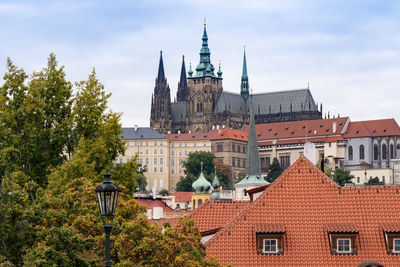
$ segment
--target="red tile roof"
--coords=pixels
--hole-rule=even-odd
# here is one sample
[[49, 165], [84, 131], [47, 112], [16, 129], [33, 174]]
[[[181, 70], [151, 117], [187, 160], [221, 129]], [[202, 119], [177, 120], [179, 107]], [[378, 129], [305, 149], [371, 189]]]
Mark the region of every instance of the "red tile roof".
[[238, 215], [242, 210], [250, 204], [246, 201], [224, 202], [210, 201], [206, 201], [191, 214], [191, 219], [195, 222], [195, 226], [199, 229], [200, 232], [205, 232], [221, 228], [228, 222]]
[[147, 199], [140, 198], [138, 199], [136, 199], [139, 205], [146, 206], [148, 210], [149, 209], [153, 209], [155, 207], [162, 207], [164, 212], [171, 212], [174, 210], [172, 209], [159, 199], [151, 199], [145, 198]]
[[245, 131], [234, 129], [229, 128], [225, 128], [223, 129], [217, 130], [213, 130], [209, 132], [209, 135], [212, 137], [209, 139], [214, 140], [221, 140], [230, 139], [242, 141], [246, 141], [247, 143], [248, 135], [248, 131], [249, 130]]
[[[382, 228], [383, 223], [399, 225], [400, 199], [399, 186], [391, 186], [340, 187], [305, 158], [301, 157], [289, 168], [256, 199], [229, 222], [213, 237], [206, 244], [206, 250], [207, 256], [215, 256], [220, 263], [238, 266], [272, 266], [276, 267], [285, 266], [356, 266], [363, 261], [375, 260], [387, 267], [400, 265], [400, 255], [388, 255]], [[269, 255], [257, 254], [255, 229], [255, 225], [259, 223], [285, 225], [284, 244], [284, 255]], [[353, 224], [358, 232], [357, 242], [358, 252], [353, 255], [332, 255], [330, 250], [329, 237], [327, 227], [335, 223], [339, 229], [354, 229], [348, 225]], [[215, 220], [209, 215], [203, 220]], [[201, 217], [200, 211], [196, 216]], [[218, 218], [223, 216], [218, 214]]]
[[257, 223], [255, 226], [255, 232], [258, 233], [285, 233], [285, 225], [281, 224], [271, 224]]
[[381, 224], [383, 231], [390, 233], [400, 233], [400, 223], [383, 223]]
[[179, 134], [164, 134], [164, 135], [168, 140], [173, 141], [182, 141], [201, 140], [209, 140], [210, 137], [208, 133], [183, 133]]
[[386, 136], [400, 136], [400, 127], [394, 119], [383, 119], [379, 120], [374, 120], [364, 121], [350, 122], [348, 127], [344, 135], [345, 138], [369, 137]]
[[[327, 119], [313, 120], [297, 121], [287, 122], [273, 123], [263, 124], [257, 124], [256, 127], [257, 137], [258, 141], [263, 141], [279, 139], [301, 138], [308, 137], [339, 135], [342, 131], [346, 123], [349, 119], [347, 116], [342, 118]], [[333, 124], [336, 123], [336, 130], [333, 134]], [[248, 130], [248, 126], [244, 130], [246, 133]]]
[[327, 231], [331, 233], [356, 233], [358, 232], [357, 228], [354, 224], [350, 223], [341, 224], [339, 223], [334, 223], [330, 224], [327, 224], [326, 227]]
[[191, 202], [191, 197], [192, 199], [193, 192], [176, 192], [169, 194], [175, 196], [175, 202]]

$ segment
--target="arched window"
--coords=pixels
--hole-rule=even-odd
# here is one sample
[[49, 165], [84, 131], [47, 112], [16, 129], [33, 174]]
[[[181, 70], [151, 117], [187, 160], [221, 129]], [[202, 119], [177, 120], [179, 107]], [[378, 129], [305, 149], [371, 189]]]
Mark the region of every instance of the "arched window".
[[387, 149], [386, 144], [382, 144], [382, 159], [385, 160], [386, 160]]
[[374, 152], [373, 150], [374, 154], [374, 160], [378, 160], [378, 153], [379, 155], [378, 145], [376, 144], [374, 144]]
[[192, 209], [194, 210], [196, 207], [196, 200], [193, 200], [193, 205]]
[[349, 146], [348, 151], [348, 156], [349, 160], [353, 160], [353, 150], [352, 146]]
[[197, 103], [197, 107], [196, 112], [200, 112], [200, 105], [201, 104]]
[[394, 145], [392, 144], [390, 144], [390, 159], [393, 159], [394, 157]]
[[364, 147], [365, 146], [361, 145], [359, 147], [359, 154], [360, 160], [364, 159], [365, 155], [364, 154]]
[[200, 103], [200, 112], [203, 112], [203, 103]]
[[200, 198], [198, 201], [198, 207], [202, 204], [202, 200]]

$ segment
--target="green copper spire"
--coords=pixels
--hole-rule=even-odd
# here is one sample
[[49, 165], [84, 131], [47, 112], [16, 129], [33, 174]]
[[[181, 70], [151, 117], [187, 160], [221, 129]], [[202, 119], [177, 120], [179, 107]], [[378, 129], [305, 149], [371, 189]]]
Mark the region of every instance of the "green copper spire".
[[220, 184], [218, 179], [216, 171], [215, 170], [215, 174], [212, 184], [212, 189], [213, 187], [212, 193], [210, 197], [211, 200], [218, 200], [220, 199], [220, 195], [219, 188]]
[[221, 63], [219, 63], [219, 69], [217, 73], [218, 77], [218, 78], [222, 78], [222, 75], [223, 73], [221, 69]]
[[202, 47], [200, 51], [200, 62], [197, 66], [196, 69], [196, 73], [195, 77], [204, 77], [208, 76], [211, 77], [215, 77], [214, 71], [215, 69], [210, 60], [210, 51], [208, 47], [208, 38], [206, 28], [206, 24], [204, 20], [204, 27], [202, 39]]
[[201, 173], [199, 177], [192, 185], [192, 186], [196, 193], [208, 193], [210, 188], [211, 188], [211, 184], [205, 177], [203, 173], [203, 163], [201, 163]]
[[257, 140], [255, 124], [253, 107], [250, 105], [250, 119], [247, 150], [246, 165], [246, 176], [236, 185], [244, 185], [248, 184], [255, 185], [261, 185], [268, 184], [268, 182], [264, 180], [261, 174], [258, 149], [258, 144]]
[[243, 97], [245, 101], [247, 101], [249, 94], [249, 85], [247, 71], [247, 67], [246, 58], [245, 49], [244, 47], [244, 51], [243, 66], [241, 80], [241, 94]]
[[190, 63], [190, 67], [188, 73], [189, 77], [192, 77], [193, 74], [191, 62]]

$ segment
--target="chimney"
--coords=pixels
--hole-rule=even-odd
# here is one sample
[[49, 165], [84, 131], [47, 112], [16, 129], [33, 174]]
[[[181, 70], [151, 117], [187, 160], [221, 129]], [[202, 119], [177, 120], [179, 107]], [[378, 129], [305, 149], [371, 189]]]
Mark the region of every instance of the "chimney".
[[216, 125], [216, 129], [219, 130], [219, 125]]
[[215, 125], [213, 125], [212, 128], [213, 131], [215, 129]]
[[181, 134], [181, 132], [182, 131], [178, 130], [178, 134]]
[[136, 132], [138, 128], [138, 125], [134, 125], [134, 131]]
[[332, 126], [333, 126], [332, 130], [333, 128], [333, 133], [336, 133], [337, 128], [336, 121], [333, 121]]
[[171, 134], [171, 131], [166, 132], [169, 134]]
[[190, 129], [188, 133], [191, 134], [191, 130]]
[[317, 130], [315, 128], [314, 133], [314, 135], [317, 135]]
[[222, 128], [225, 128], [225, 125], [222, 125]]

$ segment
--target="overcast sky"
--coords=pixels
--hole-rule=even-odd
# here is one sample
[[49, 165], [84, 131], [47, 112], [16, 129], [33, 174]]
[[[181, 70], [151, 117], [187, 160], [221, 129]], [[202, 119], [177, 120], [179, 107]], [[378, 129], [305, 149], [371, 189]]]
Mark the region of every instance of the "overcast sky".
[[323, 103], [323, 111], [350, 117], [352, 121], [385, 118], [394, 118], [400, 123], [400, 1], [376, 0], [287, 0], [234, 0], [220, 1], [216, 0], [136, 1], [83, 1], [22, 1], [0, 0], [0, 75], [4, 76], [7, 56], [27, 72], [37, 71], [46, 65], [48, 55], [54, 51], [60, 64], [65, 66], [68, 79], [74, 82], [86, 79], [94, 66], [100, 80], [112, 94], [109, 104], [112, 110], [123, 113], [122, 120], [123, 126], [149, 126], [151, 95], [153, 91], [158, 67], [159, 51], [163, 50], [165, 70], [173, 98], [176, 94], [183, 54], [188, 67], [190, 61], [195, 67], [199, 61], [204, 16], [206, 19], [212, 62], [216, 67], [221, 60], [224, 90], [239, 93], [244, 44], [246, 47], [249, 81], [254, 93], [303, 88], [310, 82], [310, 88], [316, 102]]

